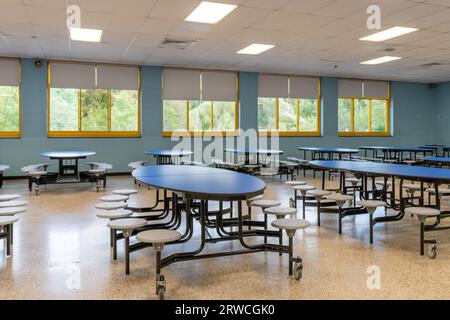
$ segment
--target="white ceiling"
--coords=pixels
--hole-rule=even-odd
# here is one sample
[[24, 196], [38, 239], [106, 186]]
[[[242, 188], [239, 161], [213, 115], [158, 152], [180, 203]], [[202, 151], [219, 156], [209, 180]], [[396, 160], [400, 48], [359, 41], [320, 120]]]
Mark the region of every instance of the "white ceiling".
[[[238, 70], [245, 71], [351, 77], [428, 82], [450, 81], [450, 0], [209, 0], [218, 2], [238, 4], [238, 8], [216, 25], [210, 25], [187, 22], [183, 19], [202, 1], [190, 0], [0, 0], [0, 56], [11, 56], [137, 64]], [[381, 8], [383, 29], [397, 25], [420, 28], [420, 31], [382, 43], [359, 42], [360, 37], [374, 33], [366, 28], [366, 7], [371, 4], [379, 4]], [[82, 11], [82, 27], [104, 29], [104, 35], [101, 44], [73, 42], [69, 40], [66, 24], [66, 4], [78, 4]], [[258, 56], [236, 55], [236, 51], [254, 42], [277, 45], [274, 49]], [[197, 40], [197, 44], [188, 50], [160, 48], [159, 44], [166, 37]], [[386, 55], [401, 56], [405, 59], [377, 66], [360, 65], [359, 62], [380, 57]], [[443, 65], [428, 67], [422, 65], [437, 62]], [[395, 52], [384, 52], [388, 48], [395, 48]]]

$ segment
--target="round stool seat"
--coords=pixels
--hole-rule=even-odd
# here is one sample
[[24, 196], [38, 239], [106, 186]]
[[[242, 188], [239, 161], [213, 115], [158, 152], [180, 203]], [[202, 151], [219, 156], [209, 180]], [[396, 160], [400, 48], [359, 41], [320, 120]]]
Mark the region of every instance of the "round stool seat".
[[[438, 188], [438, 194], [442, 195], [443, 194], [450, 194], [450, 190], [449, 188], [439, 187]], [[430, 193], [431, 194], [435, 194], [435, 188], [429, 188], [425, 190], [427, 191], [426, 192]]]
[[129, 196], [133, 194], [137, 194], [138, 192], [138, 190], [134, 189], [119, 189], [117, 190], [113, 190], [112, 193], [115, 194], [120, 195]]
[[[384, 186], [385, 184], [384, 180], [378, 180], [374, 182], [376, 183], [374, 184]], [[392, 182], [391, 181], [387, 181], [387, 185], [388, 187], [392, 185]]]
[[109, 196], [104, 196], [100, 198], [100, 201], [107, 202], [123, 202], [128, 200], [129, 198], [128, 196], [120, 195], [107, 195]]
[[100, 175], [106, 173], [106, 169], [98, 168], [96, 169], [91, 169], [90, 168], [89, 173], [97, 175]]
[[353, 199], [353, 197], [348, 195], [340, 194], [331, 194], [333, 195], [326, 196], [326, 199], [335, 201], [338, 205], [342, 206], [346, 201], [352, 201]]
[[313, 196], [317, 198], [320, 198], [326, 196], [331, 195], [331, 193], [330, 191], [322, 190], [311, 190], [306, 194]]
[[373, 200], [364, 200], [359, 202], [359, 205], [367, 208], [371, 208], [384, 207], [386, 205], [383, 201]]
[[260, 207], [266, 209], [264, 208], [276, 207], [281, 205], [281, 202], [276, 200], [267, 200], [261, 199], [263, 200], [257, 200], [252, 202], [252, 206]]
[[0, 226], [5, 226], [10, 225], [16, 223], [19, 219], [18, 217], [14, 216], [3, 216], [5, 217], [0, 217]]
[[428, 217], [432, 217], [440, 215], [440, 211], [438, 209], [427, 207], [409, 207], [405, 209], [405, 213], [414, 215]]
[[133, 213], [132, 211], [128, 210], [121, 209], [119, 210], [112, 210], [103, 212], [96, 215], [99, 218], [115, 220], [116, 219], [121, 219], [130, 217]]
[[421, 189], [421, 185], [419, 184], [403, 184], [403, 188], [405, 189], [409, 189], [411, 191], [420, 191]]
[[310, 224], [307, 220], [295, 219], [279, 219], [272, 222], [272, 226], [275, 228], [287, 230], [295, 230], [309, 228]]
[[96, 204], [95, 208], [102, 210], [114, 210], [123, 209], [127, 207], [128, 205], [127, 203], [123, 202], [104, 202]]
[[254, 201], [263, 199], [263, 196], [262, 195], [258, 195], [258, 196], [253, 197], [246, 200], [247, 206], [253, 205], [252, 204]]
[[178, 231], [162, 229], [157, 229], [153, 230], [149, 230], [138, 233], [136, 237], [137, 240], [144, 243], [166, 243], [176, 241], [180, 239], [181, 235]]
[[15, 195], [11, 194], [10, 195], [6, 194], [7, 195], [0, 195], [0, 202], [9, 201], [14, 200], [19, 198], [19, 195]]
[[285, 207], [277, 206], [279, 207], [274, 207], [266, 208], [264, 211], [265, 214], [270, 214], [274, 215], [278, 217], [284, 217], [288, 215], [296, 215], [297, 211], [295, 208]]
[[13, 200], [15, 201], [10, 201], [0, 202], [0, 208], [17, 207], [23, 207], [28, 205], [28, 203], [27, 201], [19, 200]]
[[0, 208], [0, 216], [11, 216], [22, 213], [26, 212], [26, 208], [22, 207], [10, 207], [6, 208]]
[[147, 221], [144, 219], [131, 218], [128, 218], [124, 219], [120, 219], [111, 221], [108, 223], [108, 227], [112, 229], [119, 230], [134, 229], [142, 227], [146, 225], [147, 225]]
[[36, 178], [43, 176], [41, 175], [45, 175], [48, 173], [45, 171], [31, 171], [27, 173], [29, 174], [29, 175], [33, 177], [38, 177]]
[[306, 185], [307, 183], [303, 181], [287, 181], [284, 183], [290, 186], [299, 186]]
[[299, 186], [294, 186], [293, 189], [299, 191], [308, 191], [315, 190], [316, 188], [316, 187], [309, 185], [301, 185]]
[[345, 181], [350, 183], [354, 186], [355, 186], [361, 182], [361, 179], [355, 178], [346, 178]]

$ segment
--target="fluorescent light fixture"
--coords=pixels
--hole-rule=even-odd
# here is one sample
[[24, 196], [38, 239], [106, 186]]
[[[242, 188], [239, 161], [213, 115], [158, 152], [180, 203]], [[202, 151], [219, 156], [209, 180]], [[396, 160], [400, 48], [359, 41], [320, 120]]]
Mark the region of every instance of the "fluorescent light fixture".
[[237, 54], [241, 54], [256, 55], [260, 54], [274, 47], [274, 45], [260, 44], [252, 44], [244, 48], [237, 52]]
[[416, 28], [412, 28], [396, 26], [374, 34], [359, 39], [359, 40], [366, 41], [372, 41], [379, 42], [387, 40], [404, 35], [420, 30]]
[[401, 57], [385, 56], [380, 58], [379, 58], [362, 62], [360, 63], [362, 64], [369, 65], [373, 65], [380, 64], [388, 62], [397, 60], [402, 59]]
[[76, 41], [96, 42], [100, 42], [102, 37], [103, 31], [103, 30], [90, 29], [80, 28], [70, 28], [70, 32], [71, 40]]
[[211, 2], [203, 1], [195, 8], [185, 20], [185, 21], [203, 23], [213, 24], [217, 23], [230, 13], [237, 8], [237, 5], [226, 4]]

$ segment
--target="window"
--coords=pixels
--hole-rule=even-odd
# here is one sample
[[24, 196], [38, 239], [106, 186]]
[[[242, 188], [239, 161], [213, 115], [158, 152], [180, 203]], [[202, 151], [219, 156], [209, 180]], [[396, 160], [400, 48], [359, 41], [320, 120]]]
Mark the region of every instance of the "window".
[[339, 80], [338, 120], [338, 125], [339, 135], [344, 136], [389, 136], [390, 132], [389, 83], [380, 81], [344, 80]]
[[140, 137], [140, 101], [139, 68], [135, 67], [109, 66], [100, 66], [77, 64], [52, 63], [49, 67], [49, 103], [48, 136], [53, 137]]
[[237, 117], [237, 74], [233, 72], [207, 71], [165, 68], [163, 74], [163, 136], [170, 136], [173, 134], [197, 134], [201, 135], [206, 134], [235, 134], [238, 128]]
[[270, 131], [276, 131], [283, 136], [320, 136], [320, 130], [319, 79], [315, 78], [299, 77], [292, 77], [273, 75], [260, 75], [259, 80], [258, 119], [258, 128], [261, 134], [270, 134]]
[[7, 138], [17, 138], [21, 136], [21, 101], [20, 96], [21, 92], [20, 79], [20, 64], [19, 60], [0, 60], [0, 138], [4, 137]]

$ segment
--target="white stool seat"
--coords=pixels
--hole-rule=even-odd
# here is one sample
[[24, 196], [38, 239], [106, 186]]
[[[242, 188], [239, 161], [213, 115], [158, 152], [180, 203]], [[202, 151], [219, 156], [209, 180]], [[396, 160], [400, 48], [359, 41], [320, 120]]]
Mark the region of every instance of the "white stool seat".
[[[439, 187], [438, 188], [438, 194], [442, 195], [443, 194], [450, 194], [450, 190], [449, 188]], [[425, 190], [427, 191], [426, 192], [430, 193], [431, 194], [435, 194], [435, 188], [429, 188]]]
[[113, 190], [112, 193], [115, 194], [120, 195], [129, 196], [133, 194], [137, 194], [138, 192], [138, 190], [134, 189], [119, 189], [117, 190]]
[[403, 188], [406, 189], [408, 189], [412, 191], [420, 191], [421, 189], [421, 185], [419, 184], [403, 184]]
[[264, 211], [265, 214], [270, 214], [274, 215], [278, 217], [283, 217], [289, 215], [296, 215], [297, 211], [295, 208], [285, 207], [277, 206], [279, 207], [276, 207], [266, 208]]
[[5, 226], [10, 225], [16, 223], [19, 219], [18, 217], [14, 216], [3, 216], [5, 217], [0, 217], [0, 226]]
[[89, 173], [97, 175], [100, 175], [106, 173], [106, 169], [99, 168], [97, 169], [91, 169], [90, 168]]
[[6, 208], [0, 208], [0, 216], [11, 216], [22, 213], [26, 212], [26, 208], [24, 207], [10, 207]]
[[29, 171], [28, 174], [33, 177], [40, 177], [47, 174], [47, 172], [45, 171]]
[[104, 202], [96, 204], [95, 208], [102, 210], [114, 210], [123, 209], [127, 207], [128, 205], [127, 203], [123, 202]]
[[354, 186], [360, 183], [361, 181], [361, 179], [355, 178], [346, 178], [345, 181], [350, 183]]
[[331, 195], [331, 193], [330, 191], [322, 190], [311, 190], [306, 194], [317, 197], [322, 197], [326, 196]]
[[256, 200], [252, 202], [252, 206], [264, 208], [276, 207], [281, 205], [281, 202], [276, 200], [266, 200], [262, 199], [260, 200]]
[[290, 186], [297, 186], [306, 185], [307, 183], [303, 181], [287, 181], [284, 183]]
[[147, 225], [147, 221], [144, 219], [128, 218], [124, 218], [126, 219], [120, 219], [111, 221], [108, 223], [108, 227], [112, 229], [119, 230], [127, 230], [139, 228]]
[[275, 228], [287, 230], [295, 230], [308, 228], [310, 225], [309, 221], [298, 219], [279, 219], [272, 222], [272, 226]]
[[181, 234], [177, 231], [164, 229], [158, 229], [154, 230], [149, 230], [141, 232], [137, 234], [136, 239], [141, 242], [146, 243], [157, 243], [155, 244], [166, 243], [176, 241], [180, 239], [181, 238]]
[[316, 187], [309, 185], [301, 185], [299, 186], [294, 186], [293, 189], [299, 191], [308, 191], [315, 190], [316, 188]]
[[246, 200], [247, 204], [248, 205], [254, 202], [254, 201], [263, 199], [263, 196], [262, 195], [258, 195], [258, 196], [253, 197]]
[[23, 207], [28, 205], [28, 203], [27, 201], [19, 200], [16, 200], [12, 201], [8, 201], [0, 202], [0, 208], [18, 207]]
[[386, 205], [383, 201], [373, 200], [364, 200], [359, 202], [359, 205], [367, 208], [371, 208], [384, 207]]
[[3, 195], [0, 195], [0, 202], [9, 201], [14, 200], [19, 198], [19, 195], [7, 194]]
[[107, 195], [109, 196], [104, 196], [100, 198], [100, 201], [107, 202], [123, 202], [128, 200], [129, 198], [128, 196], [120, 195]]
[[349, 201], [353, 200], [353, 197], [349, 195], [340, 194], [336, 193], [337, 194], [333, 194], [325, 197], [327, 198], [325, 199], [332, 200], [337, 202], [341, 202]]
[[119, 210], [112, 210], [99, 213], [96, 216], [99, 218], [115, 220], [116, 219], [121, 219], [130, 217], [133, 213], [132, 211], [128, 210], [121, 209]]
[[405, 213], [419, 216], [432, 217], [440, 215], [440, 211], [438, 209], [427, 207], [409, 207], [405, 209]]

